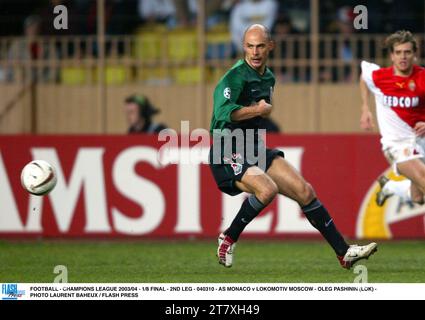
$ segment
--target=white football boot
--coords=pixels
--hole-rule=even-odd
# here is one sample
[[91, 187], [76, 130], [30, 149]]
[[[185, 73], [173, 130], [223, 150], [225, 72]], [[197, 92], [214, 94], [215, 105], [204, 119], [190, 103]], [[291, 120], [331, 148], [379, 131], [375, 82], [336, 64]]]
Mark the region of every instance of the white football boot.
[[228, 268], [232, 266], [233, 262], [233, 254], [236, 244], [230, 237], [225, 235], [221, 233], [218, 238], [218, 242], [217, 255], [219, 263], [223, 265]]
[[368, 259], [371, 255], [377, 251], [377, 244], [373, 242], [371, 243], [363, 246], [355, 245], [350, 245], [345, 255], [343, 256], [337, 256], [340, 263], [343, 268], [349, 269], [358, 261], [362, 259]]

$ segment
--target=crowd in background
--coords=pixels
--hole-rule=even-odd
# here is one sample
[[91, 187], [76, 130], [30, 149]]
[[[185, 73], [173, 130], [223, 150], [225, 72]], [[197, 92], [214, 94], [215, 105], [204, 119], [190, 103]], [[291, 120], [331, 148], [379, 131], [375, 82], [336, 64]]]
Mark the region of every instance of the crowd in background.
[[[53, 36], [70, 35], [94, 35], [97, 31], [97, 0], [1, 0], [0, 5], [0, 36], [25, 36], [26, 40], [22, 39], [11, 43], [6, 56], [3, 52], [1, 59], [45, 59], [46, 54], [60, 59], [62, 50], [53, 52], [30, 40], [39, 35]], [[366, 43], [359, 41], [353, 45], [352, 36], [361, 33], [375, 34], [379, 33], [386, 34], [401, 29], [406, 29], [416, 33], [423, 33], [425, 28], [424, 1], [385, 0], [371, 0], [366, 3], [368, 11], [368, 30], [356, 30], [353, 26], [354, 17], [353, 8], [360, 2], [352, 0], [319, 0], [319, 23], [320, 33], [340, 35], [339, 40], [331, 43], [330, 50], [320, 43], [319, 58], [330, 58], [347, 63], [343, 78], [337, 76], [335, 68], [322, 68], [319, 78], [323, 81], [350, 81], [353, 73], [348, 65], [355, 58], [362, 58], [362, 50]], [[207, 58], [232, 59], [242, 54], [242, 37], [245, 29], [254, 22], [267, 26], [275, 37], [284, 40], [286, 35], [308, 35], [310, 31], [310, 0], [207, 0], [206, 5], [206, 30], [214, 30], [218, 25], [230, 34], [229, 40], [230, 54], [217, 53], [213, 56], [207, 47]], [[195, 30], [197, 24], [198, 0], [105, 0], [105, 33], [110, 36], [135, 34], [139, 29], [159, 24], [168, 30], [186, 29]], [[290, 52], [285, 41], [280, 41], [274, 57], [285, 59], [311, 58], [310, 44], [307, 40], [301, 54], [301, 42], [296, 42]], [[310, 67], [304, 68], [304, 76], [301, 76], [300, 69], [296, 67], [289, 76], [286, 66], [282, 66], [274, 69], [280, 81], [307, 81], [310, 77]], [[58, 5], [64, 5], [68, 10], [68, 30], [56, 30], [53, 26], [54, 15], [53, 8]], [[55, 80], [58, 76], [46, 69], [43, 77]], [[11, 79], [11, 71], [0, 71], [0, 78]], [[370, 46], [370, 56], [374, 57], [375, 46]], [[96, 45], [90, 54], [96, 56]], [[73, 51], [76, 47], [70, 46], [67, 51]]]
[[[244, 26], [253, 21], [261, 22], [272, 28], [283, 22], [289, 24], [289, 32], [300, 33], [309, 33], [310, 0], [206, 0], [207, 27], [213, 27], [216, 23], [227, 22], [232, 32], [238, 33]], [[198, 7], [197, 0], [105, 0], [106, 32], [111, 35], [126, 34], [131, 34], [137, 27], [154, 22], [164, 24], [169, 28], [196, 26]], [[53, 7], [62, 4], [68, 8], [69, 18], [68, 34], [94, 34], [96, 30], [96, 9], [97, 1], [91, 0], [1, 0], [0, 5], [0, 36], [22, 34], [22, 22], [30, 15], [38, 15], [42, 22], [41, 34], [48, 35], [65, 32], [53, 29]], [[369, 19], [368, 33], [387, 33], [402, 28], [417, 32], [424, 32], [424, 1], [385, 0], [371, 0], [364, 3], [368, 7]], [[360, 1], [348, 0], [319, 0], [320, 16], [320, 32], [325, 33], [331, 33], [344, 32], [344, 24], [350, 23], [353, 18], [352, 8]]]

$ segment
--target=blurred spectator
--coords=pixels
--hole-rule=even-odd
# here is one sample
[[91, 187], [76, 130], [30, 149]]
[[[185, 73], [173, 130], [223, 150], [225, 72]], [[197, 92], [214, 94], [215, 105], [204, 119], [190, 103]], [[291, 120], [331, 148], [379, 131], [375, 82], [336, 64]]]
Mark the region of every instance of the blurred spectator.
[[213, 0], [207, 2], [206, 8], [207, 24], [207, 29], [209, 30], [213, 29], [217, 26], [223, 26], [223, 25], [227, 26], [229, 21], [230, 13], [235, 1], [236, 0]]
[[343, 40], [340, 44], [338, 51], [338, 56], [343, 62], [348, 63], [352, 61], [354, 57], [354, 53], [351, 47], [350, 38], [353, 33], [354, 35], [354, 19], [355, 17], [354, 12], [354, 8], [349, 6], [344, 6], [339, 9], [337, 15], [337, 21], [338, 33], [342, 35]]
[[151, 134], [158, 133], [162, 130], [167, 128], [164, 124], [158, 123], [154, 123], [152, 119], [154, 115], [159, 113], [161, 111], [154, 107], [146, 96], [142, 95], [133, 95], [126, 98], [125, 103], [125, 109], [124, 109], [128, 125], [129, 126], [128, 131], [129, 134], [146, 133]]
[[[309, 37], [307, 35], [309, 28], [310, 0], [287, 0], [285, 1], [280, 1], [276, 21], [272, 31], [273, 38], [276, 44], [275, 50], [272, 53], [272, 57], [276, 59], [280, 59], [287, 65], [279, 67], [279, 62], [273, 69], [276, 77], [279, 82], [290, 82], [309, 81], [311, 74], [311, 68], [307, 65], [303, 66], [298, 64], [299, 59], [311, 59], [311, 46]], [[297, 36], [303, 34], [307, 36]]]
[[137, 26], [139, 22], [137, 12], [137, 0], [107, 0], [107, 5], [109, 2], [109, 13], [110, 17], [106, 25], [106, 31], [108, 35], [124, 35], [132, 33]]
[[[174, 0], [176, 11], [176, 25], [180, 27], [196, 27], [196, 20], [198, 11], [198, 7], [197, 0]], [[208, 6], [208, 3], [205, 4]], [[210, 1], [213, 2], [215, 1]]]
[[173, 0], [138, 0], [138, 10], [139, 16], [144, 23], [152, 24], [155, 23], [165, 23], [169, 26], [174, 26], [176, 23], [176, 8], [175, 4]]
[[[138, 19], [137, 18], [136, 8], [137, 4], [134, 0], [106, 0], [104, 9], [105, 19], [105, 33], [108, 35], [123, 35], [131, 32], [137, 24]], [[76, 9], [78, 13], [78, 16], [83, 16], [85, 21], [80, 30], [85, 34], [97, 34], [97, 1], [87, 1], [85, 2], [78, 2]]]
[[230, 28], [232, 36], [232, 42], [239, 54], [243, 52], [243, 35], [246, 29], [251, 25], [256, 23], [261, 24], [271, 30], [276, 20], [277, 4], [276, 0], [243, 0], [235, 5], [231, 13], [230, 22]]
[[206, 29], [208, 33], [207, 37], [206, 58], [209, 59], [229, 59], [235, 57], [235, 48], [233, 47], [228, 24], [230, 13], [235, 0], [213, 0], [208, 2], [205, 9], [207, 18], [206, 23]]
[[39, 5], [38, 1], [32, 0], [0, 0], [0, 36], [21, 35], [22, 33], [22, 23], [25, 18], [30, 15], [36, 10]]
[[[106, 0], [105, 3], [104, 13], [105, 17], [105, 35], [124, 35], [132, 32], [137, 24], [137, 20], [136, 7], [137, 3], [133, 0]], [[97, 34], [97, 1], [87, 1], [86, 6], [80, 5], [79, 9], [82, 12], [86, 12], [85, 19], [86, 22], [82, 28], [86, 34]], [[120, 55], [124, 53], [124, 39], [120, 39], [117, 44], [117, 53]], [[88, 54], [97, 56], [98, 52], [97, 44], [91, 48], [83, 48], [83, 50], [93, 50]], [[107, 37], [105, 46], [107, 54], [111, 51], [112, 43]]]
[[[329, 58], [335, 59], [339, 62], [339, 66], [330, 68], [322, 67], [320, 75], [320, 80], [324, 82], [334, 81], [335, 82], [344, 81], [348, 82], [352, 80], [352, 63], [354, 59], [361, 57], [362, 43], [361, 41], [353, 40], [353, 36], [356, 30], [354, 28], [354, 23], [355, 15], [353, 6], [344, 6], [337, 9], [334, 22], [329, 27], [329, 31], [333, 32], [338, 34], [338, 39], [331, 42], [331, 57], [326, 57]], [[325, 57], [324, 48], [325, 44], [321, 43], [321, 57]]]
[[[424, 19], [425, 1], [414, 1], [392, 0], [381, 0], [378, 10], [380, 17], [379, 21], [380, 21], [379, 31], [385, 33], [391, 33], [395, 30], [408, 30], [415, 33], [424, 32]], [[369, 3], [367, 5], [369, 9]]]
[[278, 17], [274, 26], [272, 30], [273, 30], [272, 33], [276, 35], [285, 35], [294, 34], [298, 33], [294, 27], [290, 18], [283, 13], [281, 13]]
[[[286, 0], [284, 1], [279, 1], [279, 16], [283, 15], [289, 19], [294, 30], [299, 33], [305, 33], [309, 32], [310, 22], [310, 0]], [[323, 1], [321, 0], [320, 3]]]
[[[21, 66], [25, 72], [28, 66], [25, 62], [29, 62], [37, 60], [44, 60], [57, 58], [56, 46], [52, 46], [47, 42], [41, 41], [40, 37], [41, 20], [39, 16], [34, 15], [26, 18], [24, 22], [24, 37], [19, 38], [14, 41], [8, 51], [8, 59], [11, 61], [19, 61]], [[53, 70], [47, 67], [38, 70], [35, 65], [29, 65], [31, 70], [31, 75], [23, 74], [30, 77], [31, 81], [38, 81], [36, 80], [48, 81], [57, 80], [57, 73]], [[8, 82], [16, 80], [16, 71], [18, 70], [11, 67], [8, 72], [7, 77]]]
[[[160, 23], [166, 24], [168, 28], [183, 27], [183, 28], [190, 27], [195, 27], [198, 10], [198, 1], [196, 0], [139, 0], [138, 5], [138, 13], [143, 23], [151, 24]], [[207, 9], [212, 3], [217, 2], [215, 0], [206, 2]]]
[[[276, 59], [296, 59], [300, 58], [300, 42], [297, 38], [293, 39], [292, 46], [288, 47], [288, 35], [294, 35], [299, 34], [293, 26], [291, 19], [284, 13], [280, 12], [277, 19], [272, 31], [273, 38], [276, 44], [274, 51], [272, 51], [272, 57]], [[286, 66], [279, 68], [274, 68], [274, 73], [279, 82], [295, 81], [299, 80], [299, 74], [300, 72], [299, 67], [295, 67], [291, 66], [288, 68]], [[287, 70], [292, 68], [292, 72], [290, 74]]]
[[[210, 0], [205, 2], [205, 6], [206, 26], [208, 30], [219, 24], [223, 23], [227, 23], [228, 19], [228, 14], [235, 0]], [[198, 11], [198, 0], [174, 0], [176, 10], [177, 26], [184, 27], [195, 27], [197, 19]]]

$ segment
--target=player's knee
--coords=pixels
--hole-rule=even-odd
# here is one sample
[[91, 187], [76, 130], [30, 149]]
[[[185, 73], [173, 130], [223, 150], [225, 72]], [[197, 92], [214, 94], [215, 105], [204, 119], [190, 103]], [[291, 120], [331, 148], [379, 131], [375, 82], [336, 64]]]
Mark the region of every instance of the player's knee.
[[307, 183], [303, 183], [303, 184], [301, 187], [298, 195], [299, 199], [299, 203], [302, 207], [303, 206], [310, 204], [311, 202], [316, 196], [315, 192], [311, 184]]
[[[414, 180], [419, 189], [422, 193], [425, 193], [425, 170], [421, 170], [417, 172], [416, 171], [416, 176]], [[416, 202], [416, 199], [421, 197], [421, 196], [416, 194], [412, 194], [412, 201]]]
[[424, 198], [422, 196], [420, 197], [413, 197], [412, 200], [414, 203], [421, 205], [423, 205], [425, 202]]
[[424, 197], [422, 193], [412, 193], [411, 198], [411, 200], [415, 203], [420, 204], [418, 205], [423, 205], [425, 201], [424, 202]]
[[256, 197], [265, 205], [269, 204], [274, 198], [277, 194], [278, 193], [278, 189], [277, 185], [273, 182], [271, 182], [261, 188], [261, 189], [257, 194], [256, 192]]
[[425, 187], [425, 169], [421, 169], [423, 170], [419, 170], [417, 174], [418, 176], [418, 180], [419, 180], [422, 187]]

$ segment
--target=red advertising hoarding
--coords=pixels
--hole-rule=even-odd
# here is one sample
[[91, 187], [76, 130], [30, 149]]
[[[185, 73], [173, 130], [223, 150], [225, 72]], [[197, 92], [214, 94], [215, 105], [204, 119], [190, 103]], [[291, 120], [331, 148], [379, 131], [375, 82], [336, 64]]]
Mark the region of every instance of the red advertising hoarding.
[[[207, 238], [214, 237], [229, 224], [244, 199], [245, 195], [231, 197], [219, 192], [207, 164], [208, 148], [195, 141], [179, 136], [178, 144], [168, 150], [169, 154], [165, 156], [161, 149], [167, 143], [153, 136], [0, 136], [0, 237], [131, 238], [169, 238], [190, 237]], [[395, 196], [383, 207], [377, 207], [374, 203], [374, 196], [377, 189], [375, 181], [378, 176], [388, 170], [388, 166], [380, 150], [379, 137], [374, 135], [270, 135], [267, 139], [268, 146], [282, 149], [288, 159], [314, 187], [320, 199], [329, 210], [339, 228], [345, 236], [353, 238], [425, 238], [424, 218], [425, 210], [422, 206], [410, 207], [401, 205]], [[318, 233], [310, 226], [295, 202], [279, 195], [246, 229], [246, 236], [261, 238], [305, 238], [318, 237]], [[42, 197], [32, 196], [25, 192], [20, 184], [20, 173], [25, 164], [34, 159], [43, 159], [55, 166], [58, 176], [57, 186], [49, 195]]]

